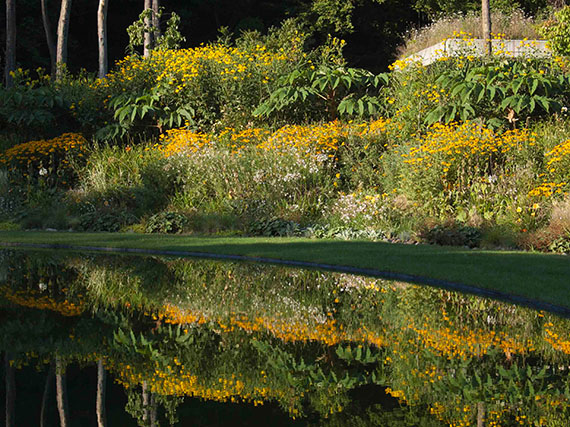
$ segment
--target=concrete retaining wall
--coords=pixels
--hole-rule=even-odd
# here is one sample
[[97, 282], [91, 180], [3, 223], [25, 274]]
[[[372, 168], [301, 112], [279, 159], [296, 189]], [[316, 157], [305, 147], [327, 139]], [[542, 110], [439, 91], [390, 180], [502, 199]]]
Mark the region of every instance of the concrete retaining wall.
[[[466, 40], [465, 39], [448, 39], [437, 44], [427, 48], [407, 57], [406, 60], [419, 61], [424, 65], [428, 65], [436, 61], [441, 57], [459, 55], [464, 55], [483, 56], [485, 53], [485, 44], [483, 39], [474, 39]], [[546, 47], [547, 41], [543, 40], [492, 40], [493, 54], [515, 57], [525, 56], [540, 57], [550, 56], [553, 53]]]

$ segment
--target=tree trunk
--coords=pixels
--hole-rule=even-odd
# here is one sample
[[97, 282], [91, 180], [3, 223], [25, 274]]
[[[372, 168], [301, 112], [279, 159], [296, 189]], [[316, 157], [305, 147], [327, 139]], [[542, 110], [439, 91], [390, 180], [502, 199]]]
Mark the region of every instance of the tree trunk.
[[46, 424], [46, 410], [53, 381], [55, 373], [55, 368], [53, 362], [49, 368], [45, 384], [42, 399], [40, 417], [40, 427], [44, 427]]
[[142, 384], [142, 398], [143, 414], [142, 418], [146, 426], [146, 421], [149, 420], [149, 393], [147, 389], [147, 385], [145, 381]]
[[153, 15], [152, 24], [154, 28], [153, 41], [153, 42], [156, 47], [156, 44], [161, 35], [160, 24], [159, 16], [160, 12], [160, 0], [153, 0], [152, 3]]
[[490, 7], [489, 0], [482, 0], [482, 25], [483, 37], [485, 48], [485, 52], [488, 56], [492, 54], [491, 28], [491, 22]]
[[68, 420], [68, 410], [67, 393], [65, 371], [65, 367], [62, 362], [60, 358], [56, 356], [56, 390], [58, 413], [59, 411], [60, 425], [62, 427], [66, 427], [69, 425]]
[[[147, 15], [144, 21], [144, 39], [143, 54], [145, 58], [149, 58], [153, 45], [152, 34], [150, 30], [151, 24], [152, 26], [152, 21], [151, 17]], [[144, 0], [144, 11], [152, 10], [152, 0]]]
[[57, 68], [56, 72], [56, 76], [58, 79], [62, 77], [64, 69], [62, 67], [67, 64], [67, 51], [70, 16], [72, 0], [62, 0], [57, 32], [57, 41], [56, 64]]
[[16, 0], [6, 0], [6, 37], [5, 60], [5, 81], [6, 87], [11, 87], [13, 84], [13, 79], [11, 73], [16, 70]]
[[5, 356], [5, 382], [6, 390], [5, 403], [5, 407], [6, 411], [5, 416], [6, 427], [13, 427], [16, 425], [15, 418], [15, 396], [16, 392], [15, 381], [15, 376], [14, 367], [10, 365], [10, 361], [12, 358], [10, 353], [6, 351]]
[[96, 405], [97, 423], [98, 427], [105, 427], [106, 425], [105, 397], [106, 391], [106, 375], [102, 359], [99, 359], [97, 363], [97, 394]]
[[50, 57], [50, 61], [51, 69], [50, 67], [51, 76], [55, 78], [56, 72], [56, 46], [53, 35], [47, 7], [47, 0], [41, 0], [42, 19], [48, 47]]
[[156, 427], [157, 423], [157, 406], [154, 393], [150, 393], [150, 427]]
[[485, 419], [485, 404], [482, 402], [478, 402], [477, 405], [477, 427], [484, 427], [485, 425], [484, 421]]
[[99, 0], [99, 5], [97, 17], [98, 27], [98, 39], [99, 61], [99, 68], [98, 77], [103, 79], [106, 75], [108, 70], [108, 59], [107, 36], [107, 22], [108, 0]]

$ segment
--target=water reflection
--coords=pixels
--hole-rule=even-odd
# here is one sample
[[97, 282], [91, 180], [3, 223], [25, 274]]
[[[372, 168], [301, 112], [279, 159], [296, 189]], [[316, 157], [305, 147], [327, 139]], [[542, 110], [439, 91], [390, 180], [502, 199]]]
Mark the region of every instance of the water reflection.
[[[183, 424], [201, 425], [197, 413], [205, 414], [214, 402], [228, 403], [241, 414], [216, 406], [227, 418], [204, 421], [204, 425], [240, 424], [240, 417], [249, 417], [247, 423], [286, 425], [476, 425], [567, 425], [570, 392], [568, 375], [570, 348], [569, 321], [543, 312], [443, 290], [348, 275], [251, 264], [199, 260], [89, 255], [59, 256], [45, 252], [0, 251], [0, 347], [6, 359], [4, 392], [8, 415], [23, 418], [18, 401], [29, 397], [18, 392], [18, 377], [35, 379], [42, 396], [26, 405], [36, 405], [35, 418], [63, 425], [76, 425], [73, 409], [78, 403], [67, 404], [65, 374], [86, 366], [94, 380], [86, 412], [93, 425], [106, 425], [105, 406], [109, 425], [118, 424], [117, 400], [139, 425], [173, 424], [180, 417]], [[46, 412], [46, 390], [54, 388], [53, 408]], [[105, 386], [112, 392], [122, 397], [105, 398]], [[26, 367], [35, 367], [41, 374], [28, 374]]]

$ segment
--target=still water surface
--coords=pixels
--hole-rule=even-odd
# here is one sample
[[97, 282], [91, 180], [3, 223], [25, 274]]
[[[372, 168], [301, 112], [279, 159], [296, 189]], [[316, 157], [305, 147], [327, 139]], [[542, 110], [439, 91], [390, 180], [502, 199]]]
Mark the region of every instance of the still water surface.
[[254, 264], [190, 259], [17, 251], [0, 251], [0, 349], [3, 353], [2, 402], [6, 402], [6, 417], [15, 426], [62, 426], [62, 419], [72, 426], [186, 425], [199, 426], [253, 425], [346, 426], [505, 426], [520, 425], [569, 426], [570, 321], [544, 312], [444, 290], [343, 274]]

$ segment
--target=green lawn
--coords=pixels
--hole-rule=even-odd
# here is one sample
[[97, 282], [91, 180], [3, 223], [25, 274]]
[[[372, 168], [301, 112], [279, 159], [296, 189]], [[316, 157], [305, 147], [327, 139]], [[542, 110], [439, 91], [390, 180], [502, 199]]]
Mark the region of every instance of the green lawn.
[[322, 263], [409, 274], [459, 283], [521, 296], [570, 308], [570, 256], [509, 251], [488, 251], [421, 245], [416, 246], [364, 241], [319, 240], [296, 238], [275, 238], [211, 237], [110, 233], [11, 232], [3, 230], [0, 234], [0, 243], [45, 244], [57, 244], [79, 246], [93, 246], [111, 248], [128, 248], [240, 255]]

